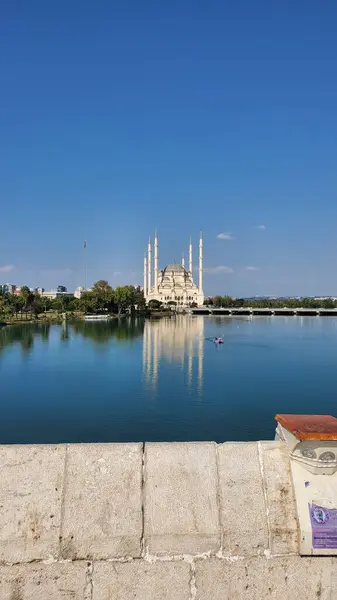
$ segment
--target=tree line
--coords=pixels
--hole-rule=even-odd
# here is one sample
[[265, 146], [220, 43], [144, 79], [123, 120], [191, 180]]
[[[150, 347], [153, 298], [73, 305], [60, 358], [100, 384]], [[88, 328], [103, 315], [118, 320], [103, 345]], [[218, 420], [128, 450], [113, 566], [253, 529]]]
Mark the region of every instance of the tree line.
[[40, 295], [36, 292], [32, 292], [27, 286], [22, 286], [19, 295], [8, 294], [0, 291], [0, 314], [1, 318], [6, 319], [14, 318], [19, 319], [33, 319], [42, 314], [55, 313], [88, 313], [95, 314], [103, 312], [120, 315], [125, 312], [144, 311], [146, 306], [143, 292], [140, 287], [128, 286], [119, 286], [113, 289], [106, 280], [100, 280], [94, 284], [90, 291], [85, 291], [79, 299], [72, 296], [65, 295], [59, 296], [54, 299], [50, 299]]
[[80, 310], [86, 313], [95, 313], [106, 312], [119, 315], [127, 311], [131, 312], [144, 310], [146, 306], [143, 292], [140, 287], [128, 286], [119, 286], [114, 289], [104, 280], [100, 280], [94, 284], [91, 290], [83, 293], [79, 301]]
[[[113, 289], [106, 280], [100, 280], [95, 283], [90, 291], [85, 291], [79, 299], [72, 296], [63, 295], [50, 299], [33, 292], [26, 286], [21, 287], [19, 296], [0, 292], [0, 317], [5, 320], [13, 318], [25, 320], [37, 318], [41, 314], [55, 313], [59, 314], [66, 313], [77, 313], [92, 314], [105, 313], [120, 315], [127, 312], [133, 313], [137, 311], [143, 313], [147, 310], [143, 292], [140, 287], [128, 286], [119, 286]], [[306, 308], [310, 309], [321, 308], [332, 309], [337, 307], [337, 301], [330, 298], [325, 299], [305, 298], [259, 298], [247, 299], [216, 295], [205, 299], [204, 304], [216, 307], [233, 308], [245, 307], [266, 308]], [[156, 310], [161, 309], [161, 303], [156, 300], [151, 300], [148, 308]]]
[[204, 305], [225, 308], [242, 308], [246, 307], [259, 308], [293, 308], [314, 309], [319, 308], [332, 309], [337, 308], [337, 301], [331, 298], [322, 299], [308, 298], [253, 298], [247, 299], [237, 298], [233, 298], [229, 296], [215, 296], [205, 298]]
[[42, 297], [37, 293], [31, 291], [28, 286], [22, 286], [19, 295], [16, 295], [0, 292], [0, 315], [5, 319], [10, 317], [21, 318], [36, 317], [41, 313], [53, 310], [57, 311], [62, 308], [58, 299], [52, 300]]

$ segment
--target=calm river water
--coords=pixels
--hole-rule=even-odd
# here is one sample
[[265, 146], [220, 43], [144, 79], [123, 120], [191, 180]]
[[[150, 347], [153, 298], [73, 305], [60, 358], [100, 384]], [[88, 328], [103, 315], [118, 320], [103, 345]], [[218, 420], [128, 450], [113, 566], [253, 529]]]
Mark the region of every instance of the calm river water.
[[[156, 321], [128, 320], [94, 323], [79, 322], [57, 326], [12, 326], [0, 330], [0, 443], [85, 442], [109, 441], [242, 440], [272, 439], [274, 435], [274, 416], [276, 412], [337, 414], [337, 319], [325, 317], [263, 317], [247, 318], [181, 317]], [[224, 336], [224, 345], [217, 347], [208, 339], [216, 335]]]

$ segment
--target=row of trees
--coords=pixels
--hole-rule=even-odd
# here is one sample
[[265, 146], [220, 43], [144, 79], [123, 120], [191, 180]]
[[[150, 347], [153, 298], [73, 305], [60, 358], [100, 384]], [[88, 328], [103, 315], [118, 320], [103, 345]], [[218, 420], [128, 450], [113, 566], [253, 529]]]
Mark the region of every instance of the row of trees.
[[119, 315], [127, 311], [133, 312], [136, 310], [143, 311], [145, 308], [145, 302], [143, 293], [141, 289], [130, 286], [120, 286], [114, 289], [109, 285], [107, 281], [101, 280], [94, 284], [92, 290], [83, 293], [80, 299], [65, 295], [59, 296], [54, 299], [49, 299], [31, 291], [27, 286], [23, 286], [18, 296], [0, 292], [0, 317], [4, 319], [17, 318], [25, 319], [37, 317], [41, 314], [53, 312], [60, 313], [74, 313], [78, 312], [89, 313], [95, 313], [106, 312]]
[[[40, 314], [53, 312], [58, 313], [97, 313], [106, 312], [120, 315], [125, 312], [146, 311], [146, 305], [143, 292], [139, 287], [129, 286], [120, 286], [113, 289], [106, 280], [100, 280], [94, 284], [91, 290], [83, 293], [80, 299], [65, 295], [59, 296], [52, 300], [31, 291], [27, 286], [23, 286], [18, 296], [0, 292], [0, 317], [5, 320], [12, 318], [30, 319], [35, 318]], [[332, 299], [296, 298], [281, 299], [263, 298], [243, 299], [217, 295], [212, 297], [206, 298], [204, 304], [219, 307], [245, 307], [268, 308], [294, 308], [299, 307], [304, 308], [324, 308], [328, 309], [337, 308], [337, 301]], [[160, 302], [156, 300], [151, 300], [148, 307], [152, 310], [158, 310], [162, 308]], [[177, 303], [170, 302], [172, 308]]]
[[233, 298], [229, 296], [213, 296], [205, 299], [204, 304], [216, 307], [221, 307], [225, 308], [230, 307], [236, 308], [243, 307], [268, 308], [309, 308], [307, 309], [323, 308], [330, 309], [337, 308], [337, 301], [329, 298], [328, 299], [300, 298], [280, 298], [276, 299], [270, 298], [261, 298], [245, 299]]
[[146, 305], [143, 292], [140, 287], [128, 286], [119, 286], [114, 289], [104, 280], [97, 281], [89, 292], [84, 292], [79, 302], [80, 310], [86, 313], [94, 313], [107, 312], [120, 315], [122, 313], [128, 311], [133, 312], [136, 310], [143, 311]]
[[[52, 300], [42, 297], [38, 294], [33, 292], [26, 286], [22, 286], [19, 296], [0, 292], [0, 315], [4, 318], [16, 317], [15, 318], [26, 316], [25, 318], [37, 316], [41, 313], [53, 310], [58, 311], [71, 309], [76, 311], [76, 302], [73, 302], [72, 308], [69, 300], [76, 301], [76, 299], [70, 297]], [[64, 307], [66, 303], [67, 308]]]

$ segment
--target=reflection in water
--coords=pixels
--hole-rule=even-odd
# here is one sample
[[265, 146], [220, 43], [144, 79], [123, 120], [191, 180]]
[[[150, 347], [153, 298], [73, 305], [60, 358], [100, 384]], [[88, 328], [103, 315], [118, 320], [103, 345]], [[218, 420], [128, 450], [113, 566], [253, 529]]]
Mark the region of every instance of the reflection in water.
[[[144, 321], [141, 319], [116, 319], [106, 322], [93, 322], [77, 321], [70, 324], [65, 320], [59, 325], [53, 325], [53, 329], [59, 332], [59, 338], [61, 342], [68, 342], [71, 338], [71, 334], [76, 336], [80, 335], [91, 340], [98, 345], [102, 345], [106, 344], [113, 338], [120, 342], [128, 341], [134, 338], [142, 336], [144, 328]], [[34, 324], [29, 323], [25, 324], [11, 325], [1, 329], [0, 340], [0, 354], [5, 348], [19, 344], [23, 350], [24, 356], [28, 356], [34, 345], [34, 340], [41, 339], [43, 343], [48, 343], [50, 338], [51, 324]]]
[[64, 320], [62, 323], [61, 328], [61, 334], [60, 338], [62, 342], [65, 342], [69, 340], [69, 327], [68, 322]]
[[[198, 347], [198, 390], [200, 395], [202, 394], [203, 378], [203, 367], [204, 345], [204, 339], [199, 334]], [[201, 321], [202, 321], [203, 324], [203, 318]]]
[[204, 319], [199, 317], [189, 317], [182, 315], [178, 315], [174, 318], [156, 320], [149, 320], [145, 322], [143, 341], [143, 376], [146, 382], [155, 389], [157, 384], [160, 365], [162, 358], [171, 363], [180, 363], [183, 371], [186, 355], [188, 360], [187, 372], [188, 386], [191, 387], [193, 380], [193, 362], [195, 357], [198, 362], [198, 371], [197, 378], [199, 394], [202, 394], [203, 378], [204, 336]]
[[108, 321], [93, 322], [79, 321], [72, 324], [72, 329], [75, 335], [81, 335], [86, 338], [88, 338], [97, 344], [106, 344], [113, 338], [121, 342], [130, 340], [139, 337], [143, 334], [144, 326], [144, 320], [136, 318], [134, 319], [128, 318], [122, 319], [115, 319]]
[[[315, 412], [319, 398], [321, 412], [335, 414], [336, 363], [337, 359], [337, 318], [285, 317], [224, 318], [179, 316], [164, 320], [117, 319], [106, 322], [73, 322], [53, 325], [31, 324], [6, 327], [0, 330], [0, 397], [1, 401], [0, 443], [129, 442], [147, 441], [242, 440], [271, 439], [274, 435], [273, 417], [276, 412], [289, 413]], [[208, 340], [221, 335], [225, 343], [219, 348]]]
[[0, 342], [0, 354], [6, 347], [20, 345], [22, 350], [23, 356], [26, 357], [30, 354], [34, 346], [34, 341], [37, 337], [45, 343], [49, 342], [50, 330], [50, 324], [32, 324], [28, 323], [24, 324], [7, 326], [1, 329]]

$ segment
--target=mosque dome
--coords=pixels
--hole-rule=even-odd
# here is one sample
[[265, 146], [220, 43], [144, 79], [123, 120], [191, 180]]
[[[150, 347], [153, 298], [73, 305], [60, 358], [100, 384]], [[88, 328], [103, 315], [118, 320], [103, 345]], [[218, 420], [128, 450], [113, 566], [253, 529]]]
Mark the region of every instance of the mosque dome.
[[179, 264], [169, 264], [164, 268], [164, 272], [166, 273], [170, 273], [172, 272], [182, 274], [186, 273], [185, 272], [185, 270], [183, 266]]

